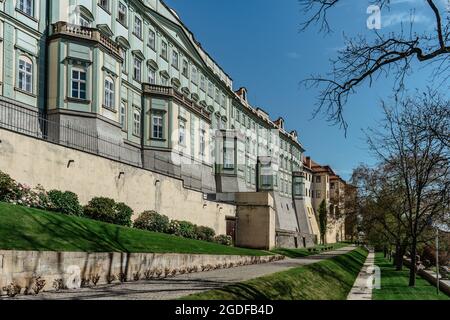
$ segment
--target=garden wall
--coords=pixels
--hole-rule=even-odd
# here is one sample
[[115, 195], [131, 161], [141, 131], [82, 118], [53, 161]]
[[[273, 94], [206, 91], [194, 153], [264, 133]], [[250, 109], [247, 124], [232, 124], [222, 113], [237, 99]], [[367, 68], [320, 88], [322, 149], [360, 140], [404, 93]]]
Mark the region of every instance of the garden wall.
[[78, 195], [82, 204], [86, 204], [91, 199], [98, 196], [111, 198], [119, 202], [123, 202], [130, 206], [137, 214], [146, 210], [154, 210], [175, 220], [186, 220], [198, 225], [206, 226], [214, 229], [217, 234], [226, 234], [226, 216], [235, 217], [237, 208], [233, 205], [205, 200], [203, 193], [197, 192], [184, 188], [181, 180], [176, 179], [149, 171], [86, 153], [8, 131], [0, 128], [0, 170], [10, 175], [13, 179], [34, 187], [40, 184], [47, 190], [57, 189], [63, 191], [72, 191]]
[[140, 275], [140, 279], [145, 279], [146, 275], [154, 278], [163, 277], [170, 275], [199, 272], [213, 269], [226, 268], [250, 264], [265, 263], [284, 258], [280, 256], [251, 257], [247, 256], [227, 256], [180, 254], [140, 254], [118, 253], [46, 252], [20, 251], [0, 251], [0, 295], [6, 292], [1, 292], [3, 287], [10, 285], [13, 281], [24, 289], [32, 283], [33, 277], [42, 277], [46, 284], [44, 291], [54, 290], [53, 283], [58, 280], [70, 289], [75, 289], [81, 286], [82, 280], [97, 276], [99, 280], [98, 284], [106, 284], [111, 276], [115, 277], [114, 283], [119, 282], [121, 273], [129, 281], [133, 281], [136, 275]]

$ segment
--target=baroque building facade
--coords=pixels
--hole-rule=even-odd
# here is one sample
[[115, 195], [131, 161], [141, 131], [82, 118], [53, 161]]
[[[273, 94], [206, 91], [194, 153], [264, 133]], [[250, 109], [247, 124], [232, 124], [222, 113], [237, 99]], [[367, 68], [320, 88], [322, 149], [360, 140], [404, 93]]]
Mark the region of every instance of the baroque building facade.
[[[251, 105], [245, 87], [234, 92], [232, 79], [210, 56], [180, 19], [176, 12], [159, 0], [0, 0], [0, 97], [5, 101], [11, 101], [30, 112], [45, 116], [46, 125], [41, 134], [54, 142], [72, 146], [183, 180], [184, 187], [203, 193], [206, 200], [234, 203], [237, 192], [268, 192], [274, 199], [278, 246], [307, 246], [317, 242], [318, 227], [314, 211], [322, 199], [330, 200], [329, 174], [314, 165], [304, 166], [304, 149], [298, 138], [297, 132], [286, 130], [283, 117], [273, 121], [267, 112]], [[235, 222], [230, 221], [230, 233], [236, 228]], [[41, 122], [32, 125], [42, 126]]]

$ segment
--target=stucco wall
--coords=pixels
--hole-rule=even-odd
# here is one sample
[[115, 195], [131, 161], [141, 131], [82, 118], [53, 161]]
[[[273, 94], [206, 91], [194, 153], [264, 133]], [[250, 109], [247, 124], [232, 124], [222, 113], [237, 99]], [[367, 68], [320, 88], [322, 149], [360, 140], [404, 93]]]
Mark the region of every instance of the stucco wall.
[[80, 287], [82, 279], [99, 276], [99, 284], [106, 284], [108, 277], [115, 276], [114, 284], [119, 282], [119, 274], [123, 273], [129, 281], [133, 281], [136, 274], [140, 273], [140, 279], [144, 279], [147, 272], [152, 272], [155, 278], [158, 271], [162, 273], [160, 277], [164, 277], [164, 274], [195, 272], [211, 269], [228, 268], [243, 265], [265, 263], [284, 258], [280, 256], [266, 256], [260, 257], [224, 255], [158, 254], [96, 253], [70, 252], [43, 252], [21, 251], [0, 251], [0, 295], [2, 295], [2, 288], [11, 284], [13, 281], [24, 289], [30, 285], [34, 277], [41, 277], [47, 282], [44, 291], [52, 290], [54, 281], [61, 280], [70, 289], [76, 289]]
[[275, 247], [276, 213], [274, 207], [274, 200], [270, 193], [236, 193], [236, 202], [238, 205], [237, 213], [238, 217], [238, 226], [236, 242], [238, 246], [261, 249], [271, 249]]
[[0, 170], [9, 174], [18, 181], [33, 186], [40, 184], [47, 190], [55, 189], [72, 191], [79, 195], [80, 200], [84, 205], [92, 198], [98, 196], [110, 197], [117, 201], [124, 202], [134, 209], [135, 213], [139, 213], [145, 210], [155, 210], [170, 217], [171, 219], [186, 220], [215, 229], [218, 234], [226, 234], [226, 216], [236, 216], [236, 206], [204, 200], [203, 194], [183, 188], [182, 181], [92, 155], [0, 129]]

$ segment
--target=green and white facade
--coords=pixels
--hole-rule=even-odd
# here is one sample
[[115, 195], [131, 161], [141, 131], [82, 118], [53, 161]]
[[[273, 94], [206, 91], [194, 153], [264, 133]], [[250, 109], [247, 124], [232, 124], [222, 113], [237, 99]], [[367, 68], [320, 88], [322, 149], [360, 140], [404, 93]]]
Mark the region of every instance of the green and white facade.
[[[280, 245], [292, 245], [293, 239], [303, 233], [300, 227], [303, 213], [296, 209], [303, 196], [303, 184], [301, 180], [303, 149], [295, 131], [286, 131], [283, 118], [273, 121], [265, 111], [250, 105], [246, 89], [233, 90], [233, 81], [203, 49], [175, 12], [159, 0], [0, 0], [0, 97], [14, 101], [27, 109], [44, 112], [50, 121], [92, 132], [131, 150], [123, 156], [140, 166], [183, 180], [186, 187], [203, 192], [206, 198], [232, 203], [237, 192], [272, 192], [275, 200]], [[311, 243], [314, 235], [302, 234]]]

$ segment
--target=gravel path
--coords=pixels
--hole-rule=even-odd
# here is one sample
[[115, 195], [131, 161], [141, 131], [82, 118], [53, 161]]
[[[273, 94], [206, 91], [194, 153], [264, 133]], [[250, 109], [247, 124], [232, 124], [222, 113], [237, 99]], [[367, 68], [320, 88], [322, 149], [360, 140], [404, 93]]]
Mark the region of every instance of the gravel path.
[[272, 263], [239, 267], [231, 269], [221, 270], [177, 276], [173, 278], [157, 280], [133, 282], [122, 284], [103, 285], [92, 289], [87, 288], [74, 291], [52, 292], [43, 293], [36, 297], [24, 296], [15, 298], [19, 300], [170, 300], [180, 298], [192, 294], [214, 289], [218, 289], [231, 284], [248, 280], [287, 270], [292, 268], [311, 264], [343, 254], [347, 253], [355, 249], [354, 245], [349, 247], [343, 248], [318, 255], [296, 259], [288, 259]]

